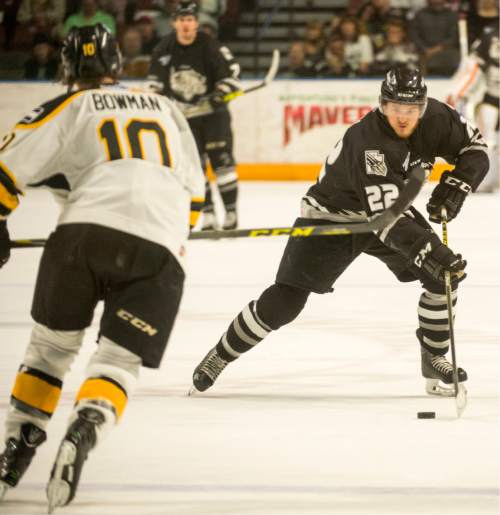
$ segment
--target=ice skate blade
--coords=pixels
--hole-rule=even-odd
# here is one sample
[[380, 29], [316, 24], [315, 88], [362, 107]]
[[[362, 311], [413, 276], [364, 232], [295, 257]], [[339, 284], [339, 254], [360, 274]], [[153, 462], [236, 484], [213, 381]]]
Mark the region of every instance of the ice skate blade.
[[202, 393], [199, 390], [198, 391], [194, 385], [192, 385], [188, 392], [188, 396], [194, 396], [199, 393]]
[[66, 505], [68, 500], [70, 496], [70, 485], [62, 479], [51, 479], [48, 484], [47, 488], [48, 508], [48, 513], [51, 514], [53, 513], [56, 507], [61, 507]]
[[71, 494], [71, 487], [62, 477], [65, 467], [73, 465], [76, 457], [76, 448], [74, 444], [68, 441], [63, 441], [59, 450], [51, 477], [47, 486], [48, 512], [50, 515], [54, 511], [56, 507], [65, 506], [69, 501]]
[[453, 385], [445, 385], [441, 383], [439, 379], [435, 379], [427, 378], [426, 381], [426, 393], [430, 395], [449, 397], [454, 397], [455, 393]]
[[9, 488], [10, 488], [9, 485], [8, 485], [2, 481], [0, 481], [0, 502], [2, 501]]

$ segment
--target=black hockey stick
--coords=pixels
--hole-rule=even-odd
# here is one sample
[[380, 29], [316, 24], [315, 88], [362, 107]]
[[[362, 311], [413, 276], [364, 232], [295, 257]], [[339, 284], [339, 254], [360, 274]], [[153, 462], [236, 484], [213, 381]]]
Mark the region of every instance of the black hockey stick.
[[[467, 402], [467, 393], [464, 385], [458, 383], [458, 373], [454, 332], [453, 302], [452, 297], [451, 276], [450, 271], [445, 271], [445, 286], [450, 338], [450, 343], [452, 362], [455, 400], [456, 404], [457, 416], [460, 417], [465, 409]], [[442, 207], [441, 213], [442, 239], [444, 245], [448, 247], [447, 214], [446, 207]]]
[[[278, 71], [280, 59], [280, 53], [278, 49], [273, 49], [271, 64], [265, 77], [260, 83], [243, 90], [236, 91], [226, 94], [223, 98], [223, 103], [228, 103], [238, 97], [258, 90], [266, 86], [273, 81]], [[185, 117], [189, 119], [210, 114], [214, 112], [214, 109], [207, 98], [198, 104], [181, 110]]]
[[420, 191], [427, 176], [426, 170], [417, 166], [411, 173], [409, 181], [396, 200], [391, 206], [369, 222], [361, 223], [317, 225], [297, 227], [280, 227], [245, 229], [209, 231], [197, 231], [190, 233], [189, 240], [253, 237], [280, 236], [300, 237], [343, 235], [361, 233], [367, 233], [381, 230], [396, 220], [412, 203]]
[[[365, 233], [382, 230], [397, 219], [412, 203], [421, 189], [427, 175], [426, 171], [420, 167], [416, 167], [411, 173], [409, 181], [396, 200], [392, 205], [371, 221], [363, 223], [317, 225], [299, 227], [278, 227], [209, 231], [197, 231], [190, 233], [189, 240], [213, 240], [235, 238], [276, 236], [306, 237], [315, 236], [329, 236]], [[46, 240], [42, 239], [11, 240], [11, 248], [31, 248], [44, 246]]]

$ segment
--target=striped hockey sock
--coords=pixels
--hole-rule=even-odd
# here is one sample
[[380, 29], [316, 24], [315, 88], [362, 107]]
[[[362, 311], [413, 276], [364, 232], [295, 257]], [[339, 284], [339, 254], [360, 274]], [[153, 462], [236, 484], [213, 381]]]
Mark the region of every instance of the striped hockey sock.
[[227, 331], [223, 335], [216, 347], [218, 355], [227, 362], [233, 361], [241, 355], [251, 349], [265, 338], [272, 330], [258, 316], [256, 310], [256, 301], [252, 301], [245, 307], [231, 323]]
[[[450, 339], [450, 329], [449, 325], [446, 298], [445, 294], [436, 294], [425, 290], [420, 297], [418, 308], [419, 328], [417, 332], [421, 345], [432, 354], [445, 355], [449, 349]], [[452, 291], [453, 318], [455, 318], [455, 307], [457, 300], [457, 291]]]

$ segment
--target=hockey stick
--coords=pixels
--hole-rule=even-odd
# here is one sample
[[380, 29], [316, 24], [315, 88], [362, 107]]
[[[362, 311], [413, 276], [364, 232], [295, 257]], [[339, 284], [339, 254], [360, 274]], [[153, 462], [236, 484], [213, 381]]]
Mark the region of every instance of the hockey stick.
[[463, 14], [459, 16], [458, 25], [459, 40], [460, 56], [460, 64], [463, 64], [466, 59], [468, 55], [468, 36], [467, 17]]
[[344, 235], [379, 231], [395, 221], [411, 204], [419, 192], [427, 176], [427, 172], [422, 167], [416, 167], [411, 173], [409, 181], [393, 204], [370, 222], [361, 223], [317, 225], [298, 227], [282, 227], [260, 228], [213, 231], [198, 231], [191, 233], [189, 240], [208, 239], [212, 240], [234, 238], [278, 236], [303, 237]]
[[[420, 191], [428, 173], [422, 167], [416, 167], [412, 172], [407, 184], [393, 204], [378, 216], [370, 221], [365, 223], [316, 225], [300, 227], [277, 227], [208, 231], [200, 231], [192, 232], [189, 237], [190, 240], [214, 240], [234, 238], [278, 236], [303, 237], [318, 236], [331, 236], [373, 232], [381, 230], [396, 220], [409, 207]], [[24, 239], [22, 240], [11, 240], [11, 248], [29, 248], [44, 247], [46, 239]]]
[[[371, 221], [362, 223], [315, 225], [300, 227], [276, 227], [205, 231], [195, 231], [190, 234], [189, 240], [213, 240], [239, 238], [254, 237], [281, 236], [299, 237], [344, 235], [379, 231], [395, 221], [412, 203], [420, 191], [428, 173], [422, 167], [416, 167], [412, 172], [408, 182], [394, 203]], [[42, 239], [11, 240], [11, 248], [31, 248], [44, 246], [46, 240]]]
[[[460, 417], [465, 409], [467, 402], [467, 392], [463, 384], [459, 384], [458, 379], [458, 373], [454, 332], [453, 304], [452, 299], [451, 276], [450, 271], [445, 271], [445, 287], [449, 326], [450, 340], [453, 374], [454, 390], [457, 416]], [[447, 213], [446, 207], [442, 207], [441, 214], [442, 235], [443, 245], [448, 246]]]
[[[265, 77], [260, 83], [246, 89], [236, 91], [226, 94], [223, 98], [223, 103], [228, 103], [238, 97], [258, 90], [266, 86], [273, 81], [278, 71], [280, 59], [280, 53], [278, 49], [273, 49], [271, 64]], [[198, 104], [188, 108], [182, 109], [184, 116], [188, 119], [207, 115], [213, 113], [214, 109], [209, 100], [205, 99]]]

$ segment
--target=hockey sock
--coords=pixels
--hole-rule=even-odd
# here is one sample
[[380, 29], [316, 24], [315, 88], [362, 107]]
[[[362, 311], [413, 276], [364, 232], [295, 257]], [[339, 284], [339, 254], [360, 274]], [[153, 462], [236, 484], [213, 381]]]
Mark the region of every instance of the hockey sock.
[[216, 181], [226, 212], [231, 211], [236, 211], [236, 207], [238, 194], [238, 176], [233, 167], [232, 169], [216, 170]]
[[[420, 298], [418, 307], [419, 329], [417, 333], [421, 344], [425, 349], [434, 354], [445, 355], [449, 349], [450, 339], [450, 332], [446, 300], [446, 295], [433, 293], [424, 290]], [[457, 291], [452, 292], [453, 312], [455, 315], [455, 307], [457, 300]]]
[[265, 338], [272, 330], [258, 316], [256, 312], [256, 302], [252, 300], [238, 315], [231, 323], [227, 331], [223, 335], [216, 347], [217, 352], [221, 358], [228, 362], [233, 361], [241, 355], [251, 349]]
[[80, 388], [76, 398], [76, 406], [79, 411], [83, 406], [98, 409], [105, 415], [108, 421], [110, 412], [116, 421], [119, 420], [126, 406], [128, 399], [126, 391], [120, 383], [109, 377], [103, 376], [91, 377], [87, 378]]
[[205, 201], [202, 210], [203, 213], [214, 213], [214, 206], [212, 197], [212, 193], [210, 185], [210, 181], [206, 180], [205, 185]]
[[8, 415], [7, 426], [9, 429], [9, 418], [14, 419], [21, 419], [17, 422], [26, 421], [30, 421], [36, 423], [36, 425], [43, 429], [54, 412], [57, 407], [62, 388], [62, 382], [61, 380], [38, 369], [33, 368], [22, 365], [16, 377], [11, 396], [10, 404], [14, 410]]

